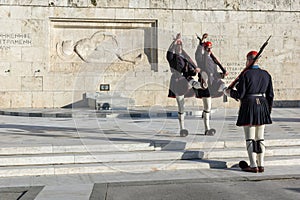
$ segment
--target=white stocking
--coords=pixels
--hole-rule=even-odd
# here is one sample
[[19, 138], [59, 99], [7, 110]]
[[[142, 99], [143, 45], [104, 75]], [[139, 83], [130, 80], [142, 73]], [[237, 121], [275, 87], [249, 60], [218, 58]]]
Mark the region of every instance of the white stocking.
[[205, 131], [208, 130], [210, 130], [209, 117], [210, 117], [211, 105], [211, 97], [203, 97], [202, 99], [204, 108], [203, 113], [203, 119], [204, 123]]
[[258, 153], [257, 156], [257, 162], [258, 166], [259, 166], [263, 167], [264, 165], [265, 148], [264, 137], [264, 133], [265, 125], [260, 125], [262, 126], [256, 126], [256, 140], [259, 141], [262, 152], [263, 153]]
[[176, 98], [178, 106], [178, 116], [180, 128], [180, 130], [185, 129], [184, 124], [184, 97], [183, 95], [181, 96], [176, 96]]
[[250, 163], [250, 167], [257, 167], [256, 158], [256, 154], [257, 153], [253, 152], [253, 141], [251, 141], [255, 139], [255, 126], [244, 126], [245, 137], [246, 141], [246, 146]]

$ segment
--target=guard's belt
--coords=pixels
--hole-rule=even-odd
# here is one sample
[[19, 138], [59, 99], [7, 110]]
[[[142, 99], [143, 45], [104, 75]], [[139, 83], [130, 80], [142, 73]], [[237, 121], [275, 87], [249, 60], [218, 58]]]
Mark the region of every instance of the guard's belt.
[[258, 97], [263, 96], [261, 97], [266, 97], [265, 93], [258, 93], [256, 94], [248, 94], [245, 96], [251, 96]]

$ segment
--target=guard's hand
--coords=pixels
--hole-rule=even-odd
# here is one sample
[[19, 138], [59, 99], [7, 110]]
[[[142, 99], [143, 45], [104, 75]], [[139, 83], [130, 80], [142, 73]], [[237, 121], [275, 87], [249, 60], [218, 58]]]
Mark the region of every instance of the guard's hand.
[[204, 40], [208, 37], [208, 33], [204, 33], [202, 37], [202, 40]]
[[195, 67], [195, 72], [198, 73], [200, 73], [201, 70], [198, 66], [196, 69]]
[[223, 90], [223, 92], [225, 95], [230, 97], [230, 93], [231, 89], [228, 89], [226, 86]]
[[224, 79], [229, 73], [227, 71], [224, 73], [220, 73], [222, 79]]

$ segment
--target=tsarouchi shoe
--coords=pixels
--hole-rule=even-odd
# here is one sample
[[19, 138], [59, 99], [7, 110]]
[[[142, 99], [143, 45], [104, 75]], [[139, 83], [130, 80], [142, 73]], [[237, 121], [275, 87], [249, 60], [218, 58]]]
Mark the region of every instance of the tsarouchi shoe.
[[214, 136], [216, 132], [216, 130], [214, 129], [210, 129], [205, 131], [205, 135], [210, 136]]
[[263, 171], [264, 173], [264, 167], [260, 166], [258, 166], [258, 172], [262, 173]]
[[248, 172], [257, 173], [259, 171], [257, 167], [247, 167], [242, 169], [243, 171]]
[[183, 137], [189, 136], [188, 135], [188, 130], [186, 129], [181, 129], [180, 132], [180, 136]]

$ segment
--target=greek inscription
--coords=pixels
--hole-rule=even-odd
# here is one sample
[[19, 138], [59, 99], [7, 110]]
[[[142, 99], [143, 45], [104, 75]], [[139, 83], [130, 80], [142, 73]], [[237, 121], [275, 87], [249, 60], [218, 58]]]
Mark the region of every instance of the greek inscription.
[[18, 47], [26, 46], [30, 46], [32, 45], [32, 41], [31, 36], [29, 33], [0, 33], [0, 50], [9, 50], [11, 46], [12, 47], [15, 47], [20, 46]]
[[224, 66], [226, 66], [226, 68], [229, 73], [225, 80], [226, 84], [230, 84], [233, 80], [235, 80], [236, 76], [237, 78], [238, 76], [244, 68], [245, 67], [244, 64], [238, 63], [231, 62], [233, 63], [227, 62], [229, 63], [224, 63]]

